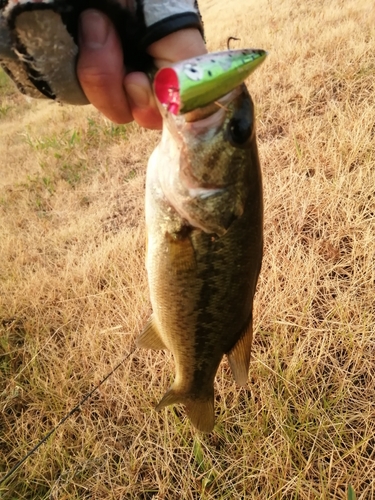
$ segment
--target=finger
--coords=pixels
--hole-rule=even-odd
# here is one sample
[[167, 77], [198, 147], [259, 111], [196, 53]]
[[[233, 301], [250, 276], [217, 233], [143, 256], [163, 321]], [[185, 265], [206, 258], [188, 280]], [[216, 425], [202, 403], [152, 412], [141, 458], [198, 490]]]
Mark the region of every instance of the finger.
[[[154, 58], [157, 67], [161, 67], [186, 58], [192, 57], [206, 53], [207, 50], [201, 35], [197, 29], [185, 29], [174, 33], [156, 42], [149, 47], [148, 51]], [[149, 80], [143, 73], [131, 73], [125, 77], [124, 82], [132, 114], [136, 122], [143, 127], [152, 128], [161, 128], [162, 121]]]
[[89, 9], [83, 12], [80, 19], [80, 52], [77, 67], [77, 74], [83, 89], [89, 101], [108, 118], [117, 123], [127, 123], [133, 120], [129, 104], [127, 100], [123, 84], [125, 71], [123, 63], [123, 55], [120, 41], [113, 26], [105, 15], [93, 9]]
[[129, 104], [133, 118], [139, 125], [147, 128], [158, 129], [162, 127], [162, 120], [159, 112], [156, 103], [149, 79], [144, 73], [134, 72], [127, 75], [124, 80], [124, 84]]

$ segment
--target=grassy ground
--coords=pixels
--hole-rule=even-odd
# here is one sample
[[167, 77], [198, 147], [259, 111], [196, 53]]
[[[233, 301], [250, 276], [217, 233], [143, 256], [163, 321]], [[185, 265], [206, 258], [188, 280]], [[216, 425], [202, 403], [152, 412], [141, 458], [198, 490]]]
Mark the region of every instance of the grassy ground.
[[[248, 389], [237, 389], [225, 361], [219, 370], [216, 385], [217, 426], [208, 437], [195, 433], [178, 408], [156, 414], [152, 409], [173, 378], [173, 366], [169, 354], [137, 351], [0, 489], [0, 499], [155, 499], [345, 499], [355, 491], [358, 499], [375, 499], [375, 148], [375, 9], [372, 0], [344, 0], [300, 2], [264, 0], [232, 2], [201, 0], [210, 50], [225, 49], [228, 35], [242, 39], [232, 45], [262, 47], [271, 53], [266, 63], [247, 82], [257, 106], [259, 148], [264, 174], [265, 206], [265, 257], [255, 305], [255, 340]], [[128, 353], [150, 310], [145, 273], [143, 206], [145, 164], [160, 134], [129, 126], [114, 126], [90, 108], [77, 109], [44, 102], [26, 101], [0, 73], [0, 471], [2, 475], [27, 453], [64, 415]]]

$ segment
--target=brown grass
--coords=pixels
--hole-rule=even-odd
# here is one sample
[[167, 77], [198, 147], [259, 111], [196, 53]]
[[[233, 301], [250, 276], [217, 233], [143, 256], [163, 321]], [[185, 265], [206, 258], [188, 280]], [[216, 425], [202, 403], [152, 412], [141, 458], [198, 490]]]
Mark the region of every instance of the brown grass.
[[[372, 0], [343, 0], [302, 2], [244, 1], [232, 2], [201, 0], [209, 49], [225, 49], [228, 35], [242, 38], [231, 45], [262, 47], [271, 53], [265, 64], [247, 82], [257, 106], [259, 147], [264, 176], [265, 204], [265, 258], [256, 300], [256, 334], [248, 389], [237, 389], [225, 362], [221, 365], [216, 382], [217, 427], [209, 437], [196, 434], [178, 408], [156, 414], [152, 408], [172, 380], [173, 366], [169, 354], [136, 351], [82, 408], [0, 488], [0, 498], [7, 499], [302, 499], [345, 499], [351, 483], [359, 500], [375, 499], [375, 266], [374, 251], [375, 229], [375, 10]], [[113, 126], [91, 108], [62, 107], [46, 102], [28, 102], [0, 75], [0, 169], [0, 470], [2, 475], [27, 453], [133, 346], [133, 341], [150, 311], [144, 265], [143, 205], [145, 162], [160, 135], [133, 126]]]

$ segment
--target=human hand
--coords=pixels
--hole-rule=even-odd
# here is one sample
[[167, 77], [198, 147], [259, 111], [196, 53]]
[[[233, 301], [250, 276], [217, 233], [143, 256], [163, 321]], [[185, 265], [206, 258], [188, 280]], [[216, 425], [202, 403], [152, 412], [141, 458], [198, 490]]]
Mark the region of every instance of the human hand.
[[[147, 128], [160, 128], [162, 120], [155, 101], [149, 79], [146, 74], [139, 72], [126, 73], [123, 62], [123, 51], [119, 38], [113, 25], [105, 14], [92, 8], [83, 12], [80, 19], [80, 49], [77, 67], [77, 74], [81, 85], [89, 101], [108, 118], [117, 123], [127, 123], [134, 120], [140, 125]], [[148, 49], [149, 54], [154, 58], [155, 65], [159, 68], [178, 61], [203, 54], [207, 52], [204, 42], [198, 29], [188, 28], [173, 33], [150, 45]], [[130, 47], [123, 50], [131, 50]]]

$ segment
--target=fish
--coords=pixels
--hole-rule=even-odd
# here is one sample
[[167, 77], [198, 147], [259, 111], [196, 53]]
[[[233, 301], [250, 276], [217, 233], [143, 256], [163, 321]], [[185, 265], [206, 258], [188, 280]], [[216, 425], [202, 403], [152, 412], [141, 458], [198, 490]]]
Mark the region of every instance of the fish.
[[253, 333], [253, 301], [262, 262], [263, 248], [263, 210], [262, 179], [255, 132], [254, 104], [245, 84], [241, 83], [220, 98], [202, 107], [181, 114], [162, 109], [163, 125], [161, 140], [149, 158], [147, 169], [145, 210], [147, 239], [146, 252], [146, 265], [152, 313], [136, 342], [138, 347], [156, 350], [169, 350], [173, 356], [175, 367], [175, 380], [157, 405], [156, 410], [175, 404], [182, 404], [191, 423], [199, 431], [207, 433], [213, 430], [215, 422], [214, 399], [214, 380], [222, 358], [226, 355], [236, 383], [244, 387], [247, 382]]

